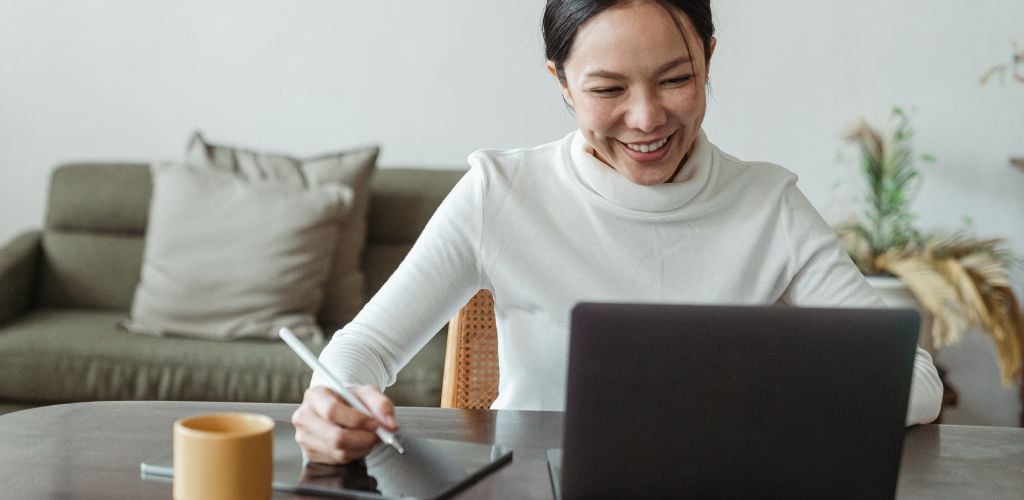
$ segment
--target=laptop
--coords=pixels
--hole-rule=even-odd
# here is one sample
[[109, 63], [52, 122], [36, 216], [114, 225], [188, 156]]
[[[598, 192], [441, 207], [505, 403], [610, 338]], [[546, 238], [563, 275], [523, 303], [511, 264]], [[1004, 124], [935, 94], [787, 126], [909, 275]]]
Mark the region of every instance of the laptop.
[[920, 319], [913, 310], [798, 308], [783, 306], [712, 306], [582, 303], [572, 310], [570, 350], [563, 449], [549, 451], [549, 467], [555, 495], [561, 498], [891, 498], [895, 496]]

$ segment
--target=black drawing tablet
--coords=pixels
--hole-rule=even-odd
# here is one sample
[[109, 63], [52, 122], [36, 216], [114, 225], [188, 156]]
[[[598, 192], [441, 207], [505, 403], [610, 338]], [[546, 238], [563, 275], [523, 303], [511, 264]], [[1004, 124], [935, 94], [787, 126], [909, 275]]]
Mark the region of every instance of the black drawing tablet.
[[[335, 466], [312, 463], [303, 464], [302, 454], [294, 439], [294, 427], [288, 422], [276, 421], [274, 433], [274, 476], [272, 485], [275, 490], [297, 493], [363, 498], [445, 498], [464, 488], [512, 459], [512, 450], [503, 446], [414, 437], [401, 437], [405, 453], [400, 454], [390, 446], [380, 444], [364, 459], [342, 466]], [[173, 477], [173, 456], [169, 453], [141, 464], [141, 474], [144, 479], [169, 480]]]

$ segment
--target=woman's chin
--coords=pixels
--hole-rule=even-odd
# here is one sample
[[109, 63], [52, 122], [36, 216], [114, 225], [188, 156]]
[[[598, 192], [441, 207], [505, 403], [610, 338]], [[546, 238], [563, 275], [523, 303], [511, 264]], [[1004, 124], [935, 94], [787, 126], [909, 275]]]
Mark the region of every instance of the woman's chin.
[[652, 186], [668, 182], [673, 178], [674, 170], [668, 173], [663, 169], [658, 169], [650, 167], [635, 167], [619, 171], [629, 180], [634, 184], [646, 186]]

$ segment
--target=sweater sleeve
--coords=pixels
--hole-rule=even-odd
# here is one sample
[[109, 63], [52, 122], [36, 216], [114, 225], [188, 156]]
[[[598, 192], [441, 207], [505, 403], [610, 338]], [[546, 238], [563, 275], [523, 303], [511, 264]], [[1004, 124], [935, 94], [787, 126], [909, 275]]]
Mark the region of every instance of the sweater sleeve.
[[[434, 213], [407, 256], [388, 280], [352, 321], [336, 333], [320, 355], [320, 361], [347, 385], [370, 384], [382, 389], [394, 383], [397, 373], [464, 304], [482, 287], [479, 252], [482, 228], [482, 208], [483, 176], [480, 167], [471, 169], [456, 185]], [[315, 374], [310, 386], [326, 385], [326, 381]]]
[[[867, 282], [842, 247], [835, 233], [821, 217], [794, 184], [790, 184], [784, 194], [782, 218], [790, 245], [792, 277], [782, 297], [782, 302], [804, 306], [863, 307], [886, 307], [878, 294]], [[922, 424], [934, 421], [940, 411], [943, 387], [929, 353], [919, 347], [916, 354], [906, 425]]]

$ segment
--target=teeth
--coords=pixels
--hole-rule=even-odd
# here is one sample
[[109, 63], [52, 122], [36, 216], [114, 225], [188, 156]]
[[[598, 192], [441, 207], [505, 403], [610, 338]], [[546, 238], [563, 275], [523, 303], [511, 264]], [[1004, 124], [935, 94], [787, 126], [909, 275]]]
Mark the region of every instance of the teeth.
[[626, 144], [626, 146], [635, 151], [643, 153], [647, 153], [655, 151], [659, 149], [667, 143], [668, 139], [667, 137], [663, 139], [653, 143], [640, 145], [636, 144]]

